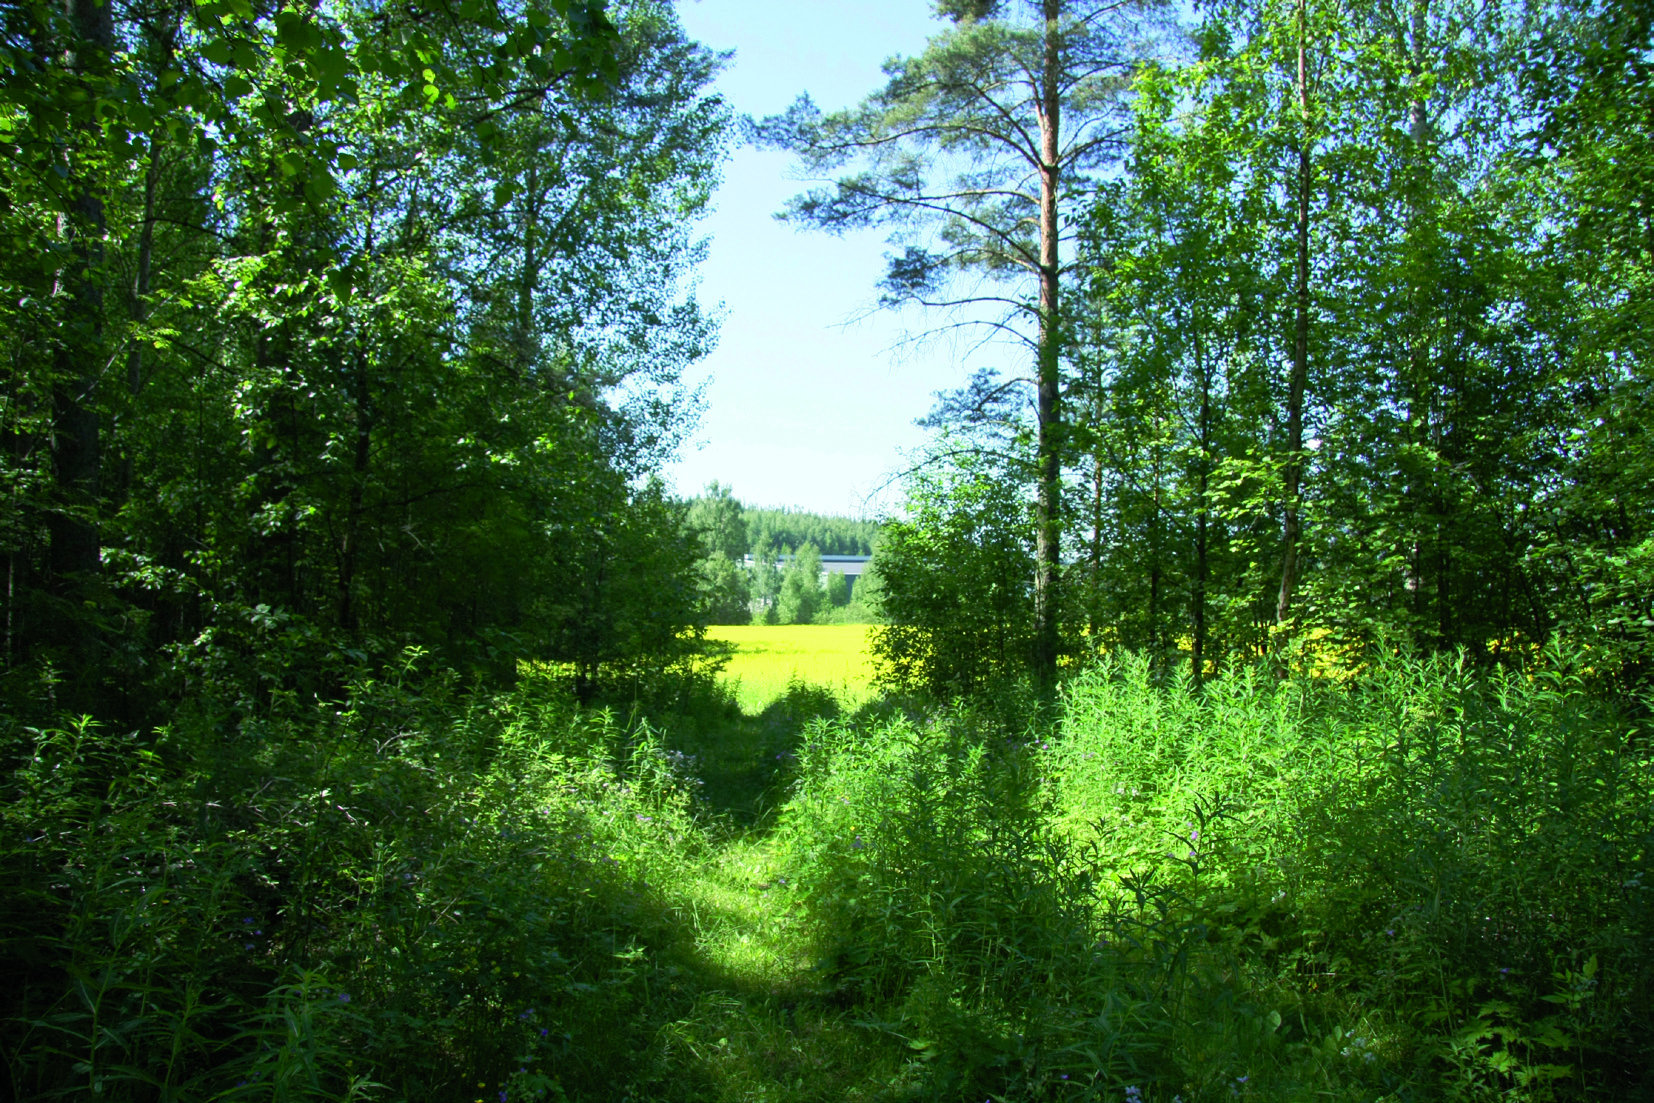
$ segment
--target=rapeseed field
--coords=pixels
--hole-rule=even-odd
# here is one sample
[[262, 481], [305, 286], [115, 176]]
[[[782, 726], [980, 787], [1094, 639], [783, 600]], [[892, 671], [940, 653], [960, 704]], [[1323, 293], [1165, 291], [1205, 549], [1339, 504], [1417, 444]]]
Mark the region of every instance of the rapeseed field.
[[867, 652], [870, 625], [794, 625], [776, 626], [750, 625], [742, 626], [716, 626], [708, 629], [708, 638], [734, 645], [735, 652], [723, 676], [735, 691], [743, 712], [755, 714], [783, 695], [791, 682], [803, 682], [833, 690], [846, 704], [858, 704], [867, 698], [873, 674]]

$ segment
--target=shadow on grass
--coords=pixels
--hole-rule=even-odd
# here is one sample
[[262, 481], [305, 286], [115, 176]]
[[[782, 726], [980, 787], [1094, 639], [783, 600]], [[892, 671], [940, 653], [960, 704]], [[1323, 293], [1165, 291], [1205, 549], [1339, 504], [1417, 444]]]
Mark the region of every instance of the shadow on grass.
[[762, 915], [766, 904], [753, 899], [752, 887], [714, 885], [693, 895], [694, 916], [687, 926], [696, 934], [691, 944], [680, 943], [670, 955], [687, 980], [687, 1004], [657, 1030], [648, 1058], [649, 1083], [634, 1083], [632, 1098], [683, 1101], [771, 1100], [806, 1103], [884, 1099], [891, 1079], [899, 1074], [907, 1056], [899, 1041], [857, 1023], [856, 1011], [844, 1007], [820, 987], [819, 978], [795, 952], [803, 948], [782, 914]]
[[686, 757], [687, 768], [701, 783], [698, 796], [708, 811], [741, 833], [762, 825], [784, 801], [806, 730], [812, 722], [835, 720], [844, 714], [843, 706], [831, 690], [795, 681], [783, 695], [756, 715], [746, 715], [732, 705], [717, 712], [699, 710], [694, 714], [669, 718], [663, 725], [667, 746]]
[[802, 907], [778, 873], [772, 838], [796, 775], [798, 754], [815, 725], [843, 720], [879, 720], [914, 711], [909, 703], [886, 698], [849, 708], [833, 690], [797, 680], [757, 715], [744, 714], [726, 693], [704, 692], [667, 713], [646, 717], [684, 773], [694, 778], [709, 847], [698, 859], [688, 859], [672, 882], [650, 886], [657, 914], [652, 955], [664, 981], [634, 1008], [633, 1023], [611, 1025], [634, 1040], [649, 1035], [626, 1073], [606, 1089], [583, 1076], [580, 1097], [667, 1101], [781, 1100], [802, 1102], [906, 1099], [899, 1083], [912, 1057], [900, 1039], [857, 1022], [866, 1009], [849, 1006], [841, 988], [815, 966], [821, 954], [802, 924]]

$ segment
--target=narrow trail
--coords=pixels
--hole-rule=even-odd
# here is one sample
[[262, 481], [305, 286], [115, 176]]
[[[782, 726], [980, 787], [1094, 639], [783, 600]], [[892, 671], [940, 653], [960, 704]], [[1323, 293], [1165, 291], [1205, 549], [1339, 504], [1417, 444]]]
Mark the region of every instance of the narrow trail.
[[713, 844], [680, 884], [677, 904], [684, 927], [692, 933], [693, 955], [685, 970], [697, 993], [692, 1013], [667, 1026], [662, 1040], [675, 1059], [693, 1068], [721, 1101], [771, 1100], [804, 1103], [876, 1099], [898, 1066], [890, 1039], [857, 1023], [852, 1012], [835, 1001], [819, 968], [796, 889], [788, 883], [776, 816], [790, 780], [785, 766], [814, 711], [771, 706], [758, 715], [744, 715], [677, 744], [698, 763]]

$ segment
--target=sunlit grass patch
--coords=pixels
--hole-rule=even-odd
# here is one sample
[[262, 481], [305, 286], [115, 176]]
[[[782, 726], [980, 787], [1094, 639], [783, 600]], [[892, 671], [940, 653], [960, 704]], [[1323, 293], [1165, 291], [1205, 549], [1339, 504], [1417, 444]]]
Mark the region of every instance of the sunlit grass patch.
[[736, 650], [723, 676], [736, 690], [741, 709], [752, 716], [783, 695], [789, 683], [796, 680], [833, 689], [847, 704], [859, 702], [867, 696], [873, 673], [867, 654], [869, 625], [808, 625], [762, 626], [714, 626], [707, 631], [708, 638], [732, 644]]

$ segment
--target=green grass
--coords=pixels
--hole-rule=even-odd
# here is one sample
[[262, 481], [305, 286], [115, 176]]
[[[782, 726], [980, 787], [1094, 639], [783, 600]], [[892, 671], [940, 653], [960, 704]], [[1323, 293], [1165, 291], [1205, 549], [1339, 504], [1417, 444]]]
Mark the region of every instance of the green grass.
[[723, 675], [744, 712], [754, 716], [785, 695], [790, 683], [801, 682], [831, 689], [847, 706], [861, 703], [869, 697], [873, 671], [866, 651], [870, 625], [808, 625], [762, 626], [718, 626], [708, 629], [708, 638], [733, 645], [735, 652]]
[[440, 1100], [837, 1103], [1077, 1103], [1166, 1102], [1645, 1099], [1654, 1003], [1649, 856], [1654, 766], [1642, 737], [1560, 674], [1483, 683], [1447, 663], [1396, 663], [1333, 686], [1234, 676], [1193, 686], [1153, 684], [1144, 666], [1119, 659], [1070, 682], [1059, 721], [1035, 731], [1009, 703], [914, 712], [879, 699], [857, 706], [806, 678], [850, 654], [843, 631], [748, 629], [753, 654], [789, 680], [750, 712], [709, 681], [654, 718], [576, 710], [549, 676], [529, 670], [513, 693], [479, 700], [416, 696], [396, 684], [358, 686], [347, 708], [240, 729], [172, 730], [157, 747], [80, 728], [10, 730], [0, 856], [16, 893], [3, 902], [13, 978], [2, 1052], [12, 1097], [109, 1099]]

